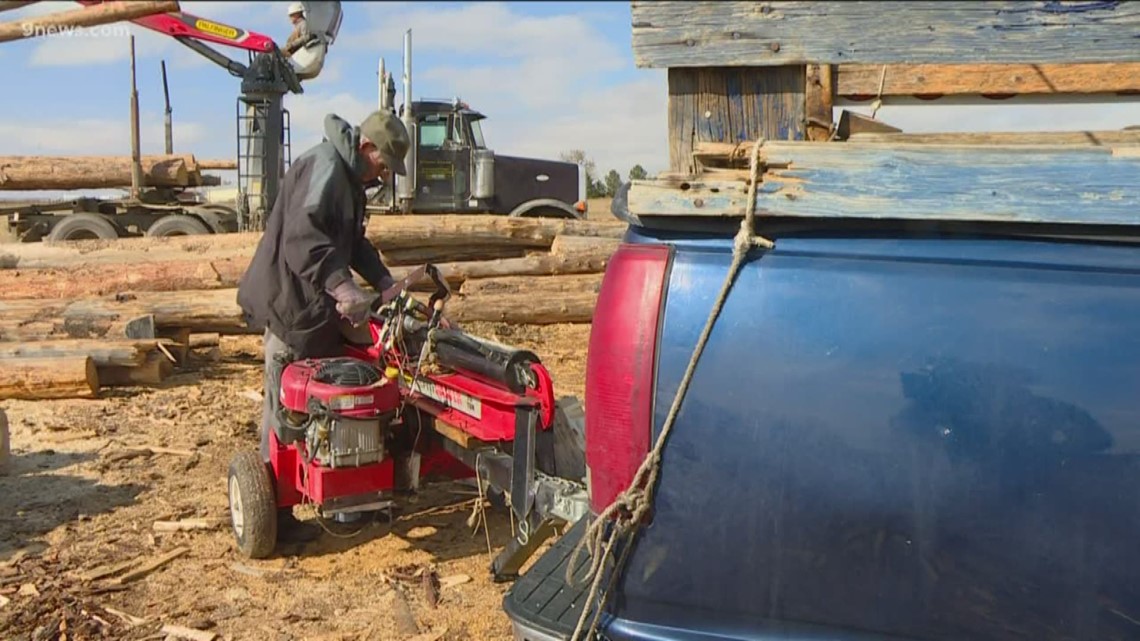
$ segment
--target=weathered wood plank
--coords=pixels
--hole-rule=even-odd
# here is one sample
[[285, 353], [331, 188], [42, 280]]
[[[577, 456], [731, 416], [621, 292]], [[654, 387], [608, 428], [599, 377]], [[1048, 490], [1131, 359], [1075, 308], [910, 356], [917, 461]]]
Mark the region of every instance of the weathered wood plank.
[[[835, 145], [845, 145], [853, 143], [894, 145], [977, 145], [989, 147], [1002, 146], [1104, 147], [1121, 154], [1138, 153], [1133, 149], [1140, 148], [1140, 129], [1125, 130], [1054, 132], [992, 132], [908, 133], [854, 133], [847, 142], [831, 143]], [[717, 162], [737, 167], [746, 167], [751, 149], [751, 144], [701, 142], [694, 145], [692, 154], [705, 163]], [[717, 169], [706, 169], [701, 175], [705, 178], [712, 178]]]
[[808, 64], [1057, 63], [1140, 62], [1140, 47], [1136, 47], [1136, 35], [1140, 27], [1140, 2], [1031, 2], [1009, 1], [979, 2], [701, 2], [652, 0], [631, 2], [632, 42], [635, 64], [640, 68], [803, 65]]
[[[1050, 145], [962, 145], [774, 142], [764, 145], [761, 158], [767, 164], [757, 193], [757, 211], [759, 215], [795, 217], [1122, 224], [1140, 224], [1140, 156], [1134, 148]], [[744, 181], [707, 181], [697, 178], [691, 181], [635, 181], [629, 193], [630, 212], [637, 216], [742, 216], [748, 192]]]
[[723, 68], [669, 70], [668, 124], [671, 170], [693, 174], [698, 168], [692, 157], [693, 146], [700, 142], [744, 142], [761, 137], [777, 140], [798, 140], [804, 138], [804, 100], [805, 70], [803, 66], [774, 69]]
[[833, 122], [834, 92], [834, 67], [830, 65], [813, 65], [806, 66], [805, 109], [806, 139], [819, 142], [830, 138]]
[[878, 95], [882, 80], [882, 96], [946, 96], [979, 95], [1002, 97], [1013, 95], [1120, 94], [1140, 94], [1140, 63], [1080, 63], [1074, 64], [983, 64], [839, 65], [837, 74], [836, 95], [849, 100], [871, 100]]
[[986, 145], [1050, 145], [1101, 146], [1125, 148], [1140, 146], [1140, 130], [1108, 130], [1104, 131], [1042, 132], [973, 132], [951, 133], [864, 133], [851, 135], [850, 142], [896, 144]]

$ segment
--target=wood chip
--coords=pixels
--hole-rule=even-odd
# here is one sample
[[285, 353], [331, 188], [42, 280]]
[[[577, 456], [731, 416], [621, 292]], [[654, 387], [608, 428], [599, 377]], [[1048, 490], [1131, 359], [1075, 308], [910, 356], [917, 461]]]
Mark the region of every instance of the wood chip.
[[137, 559], [133, 559], [128, 561], [105, 565], [94, 568], [78, 575], [78, 579], [85, 582], [93, 581], [116, 575], [129, 569], [137, 564]]
[[419, 634], [407, 639], [407, 641], [437, 641], [442, 638], [447, 632], [449, 628], [445, 627], [438, 631]]
[[134, 616], [128, 613], [104, 606], [103, 608], [107, 613], [119, 618], [132, 627], [142, 625], [147, 623], [147, 619]]
[[24, 583], [19, 589], [17, 593], [20, 596], [26, 596], [39, 597], [40, 593], [34, 584], [30, 583]]
[[428, 571], [422, 574], [422, 583], [426, 601], [431, 608], [437, 607], [441, 588], [438, 576], [435, 571]]
[[226, 521], [218, 518], [192, 518], [175, 521], [158, 521], [154, 522], [152, 527], [155, 532], [166, 532], [216, 529]]
[[246, 398], [254, 402], [259, 404], [263, 402], [263, 398], [262, 394], [256, 391], [247, 389], [243, 391], [241, 395]]
[[248, 566], [244, 564], [235, 562], [230, 566], [233, 571], [249, 576], [261, 578], [272, 572], [260, 569]]
[[177, 638], [192, 641], [213, 641], [217, 637], [217, 633], [198, 630], [191, 628], [176, 625], [166, 624], [161, 627], [161, 632], [167, 635]]
[[4, 607], [10, 603], [10, 599], [7, 597], [0, 595], [0, 608]]
[[111, 581], [111, 584], [120, 586], [132, 581], [137, 580], [146, 576], [190, 551], [188, 547], [179, 547]]
[[419, 629], [414, 616], [406, 599], [403, 594], [398, 589], [393, 592], [393, 603], [392, 614], [396, 630], [401, 636], [410, 636], [419, 634]]
[[189, 457], [194, 456], [197, 452], [186, 450], [155, 446], [148, 446], [145, 448], [154, 454], [164, 454], [178, 456]]
[[473, 580], [471, 576], [464, 574], [459, 574], [446, 577], [440, 579], [440, 589], [447, 589], [470, 582]]

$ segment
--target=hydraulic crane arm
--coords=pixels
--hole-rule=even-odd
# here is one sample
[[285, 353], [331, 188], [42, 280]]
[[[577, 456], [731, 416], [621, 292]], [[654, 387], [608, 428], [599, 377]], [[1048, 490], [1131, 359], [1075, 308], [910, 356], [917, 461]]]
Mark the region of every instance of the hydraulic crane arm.
[[[291, 91], [301, 94], [300, 79], [310, 79], [320, 72], [328, 45], [334, 41], [339, 30], [341, 18], [340, 2], [305, 2], [306, 16], [315, 40], [294, 55], [290, 64], [271, 37], [183, 12], [152, 15], [131, 20], [134, 24], [171, 37], [227, 70], [230, 74], [243, 79], [249, 75], [249, 66], [234, 60], [211, 47], [207, 43], [217, 44], [243, 49], [255, 54], [266, 54], [281, 62], [283, 80]], [[104, 0], [75, 0], [80, 4], [87, 6], [102, 4]]]

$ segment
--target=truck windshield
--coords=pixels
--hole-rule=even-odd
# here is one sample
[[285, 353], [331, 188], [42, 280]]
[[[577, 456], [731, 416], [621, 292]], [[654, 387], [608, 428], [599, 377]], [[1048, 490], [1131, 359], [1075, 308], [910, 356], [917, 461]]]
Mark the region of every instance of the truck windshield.
[[470, 124], [471, 125], [472, 139], [473, 146], [476, 148], [484, 148], [486, 147], [481, 129], [481, 125], [479, 120], [472, 120]]

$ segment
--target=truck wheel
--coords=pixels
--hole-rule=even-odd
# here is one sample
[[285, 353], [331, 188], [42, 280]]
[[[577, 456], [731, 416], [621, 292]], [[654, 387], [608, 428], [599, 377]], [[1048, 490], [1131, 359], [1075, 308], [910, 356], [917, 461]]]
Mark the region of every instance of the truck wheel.
[[507, 215], [511, 217], [518, 217], [533, 218], [537, 217], [546, 218], [583, 219], [582, 215], [570, 206], [560, 201], [553, 199], [537, 199], [522, 203], [516, 207]]
[[152, 224], [147, 230], [146, 235], [150, 237], [159, 237], [193, 235], [202, 235], [210, 233], [208, 228], [199, 220], [190, 216], [179, 214], [173, 214], [164, 217]]
[[104, 218], [96, 214], [86, 213], [73, 213], [67, 215], [53, 227], [46, 239], [50, 241], [65, 241], [99, 239], [117, 239], [120, 235], [115, 226]]
[[230, 463], [228, 475], [228, 489], [232, 528], [239, 551], [247, 558], [256, 559], [266, 558], [271, 555], [277, 543], [277, 509], [274, 487], [268, 466], [257, 451], [245, 451], [234, 457]]
[[528, 211], [521, 214], [520, 217], [531, 218], [548, 218], [571, 219], [576, 219], [580, 218], [563, 210], [551, 207], [540, 207]]

